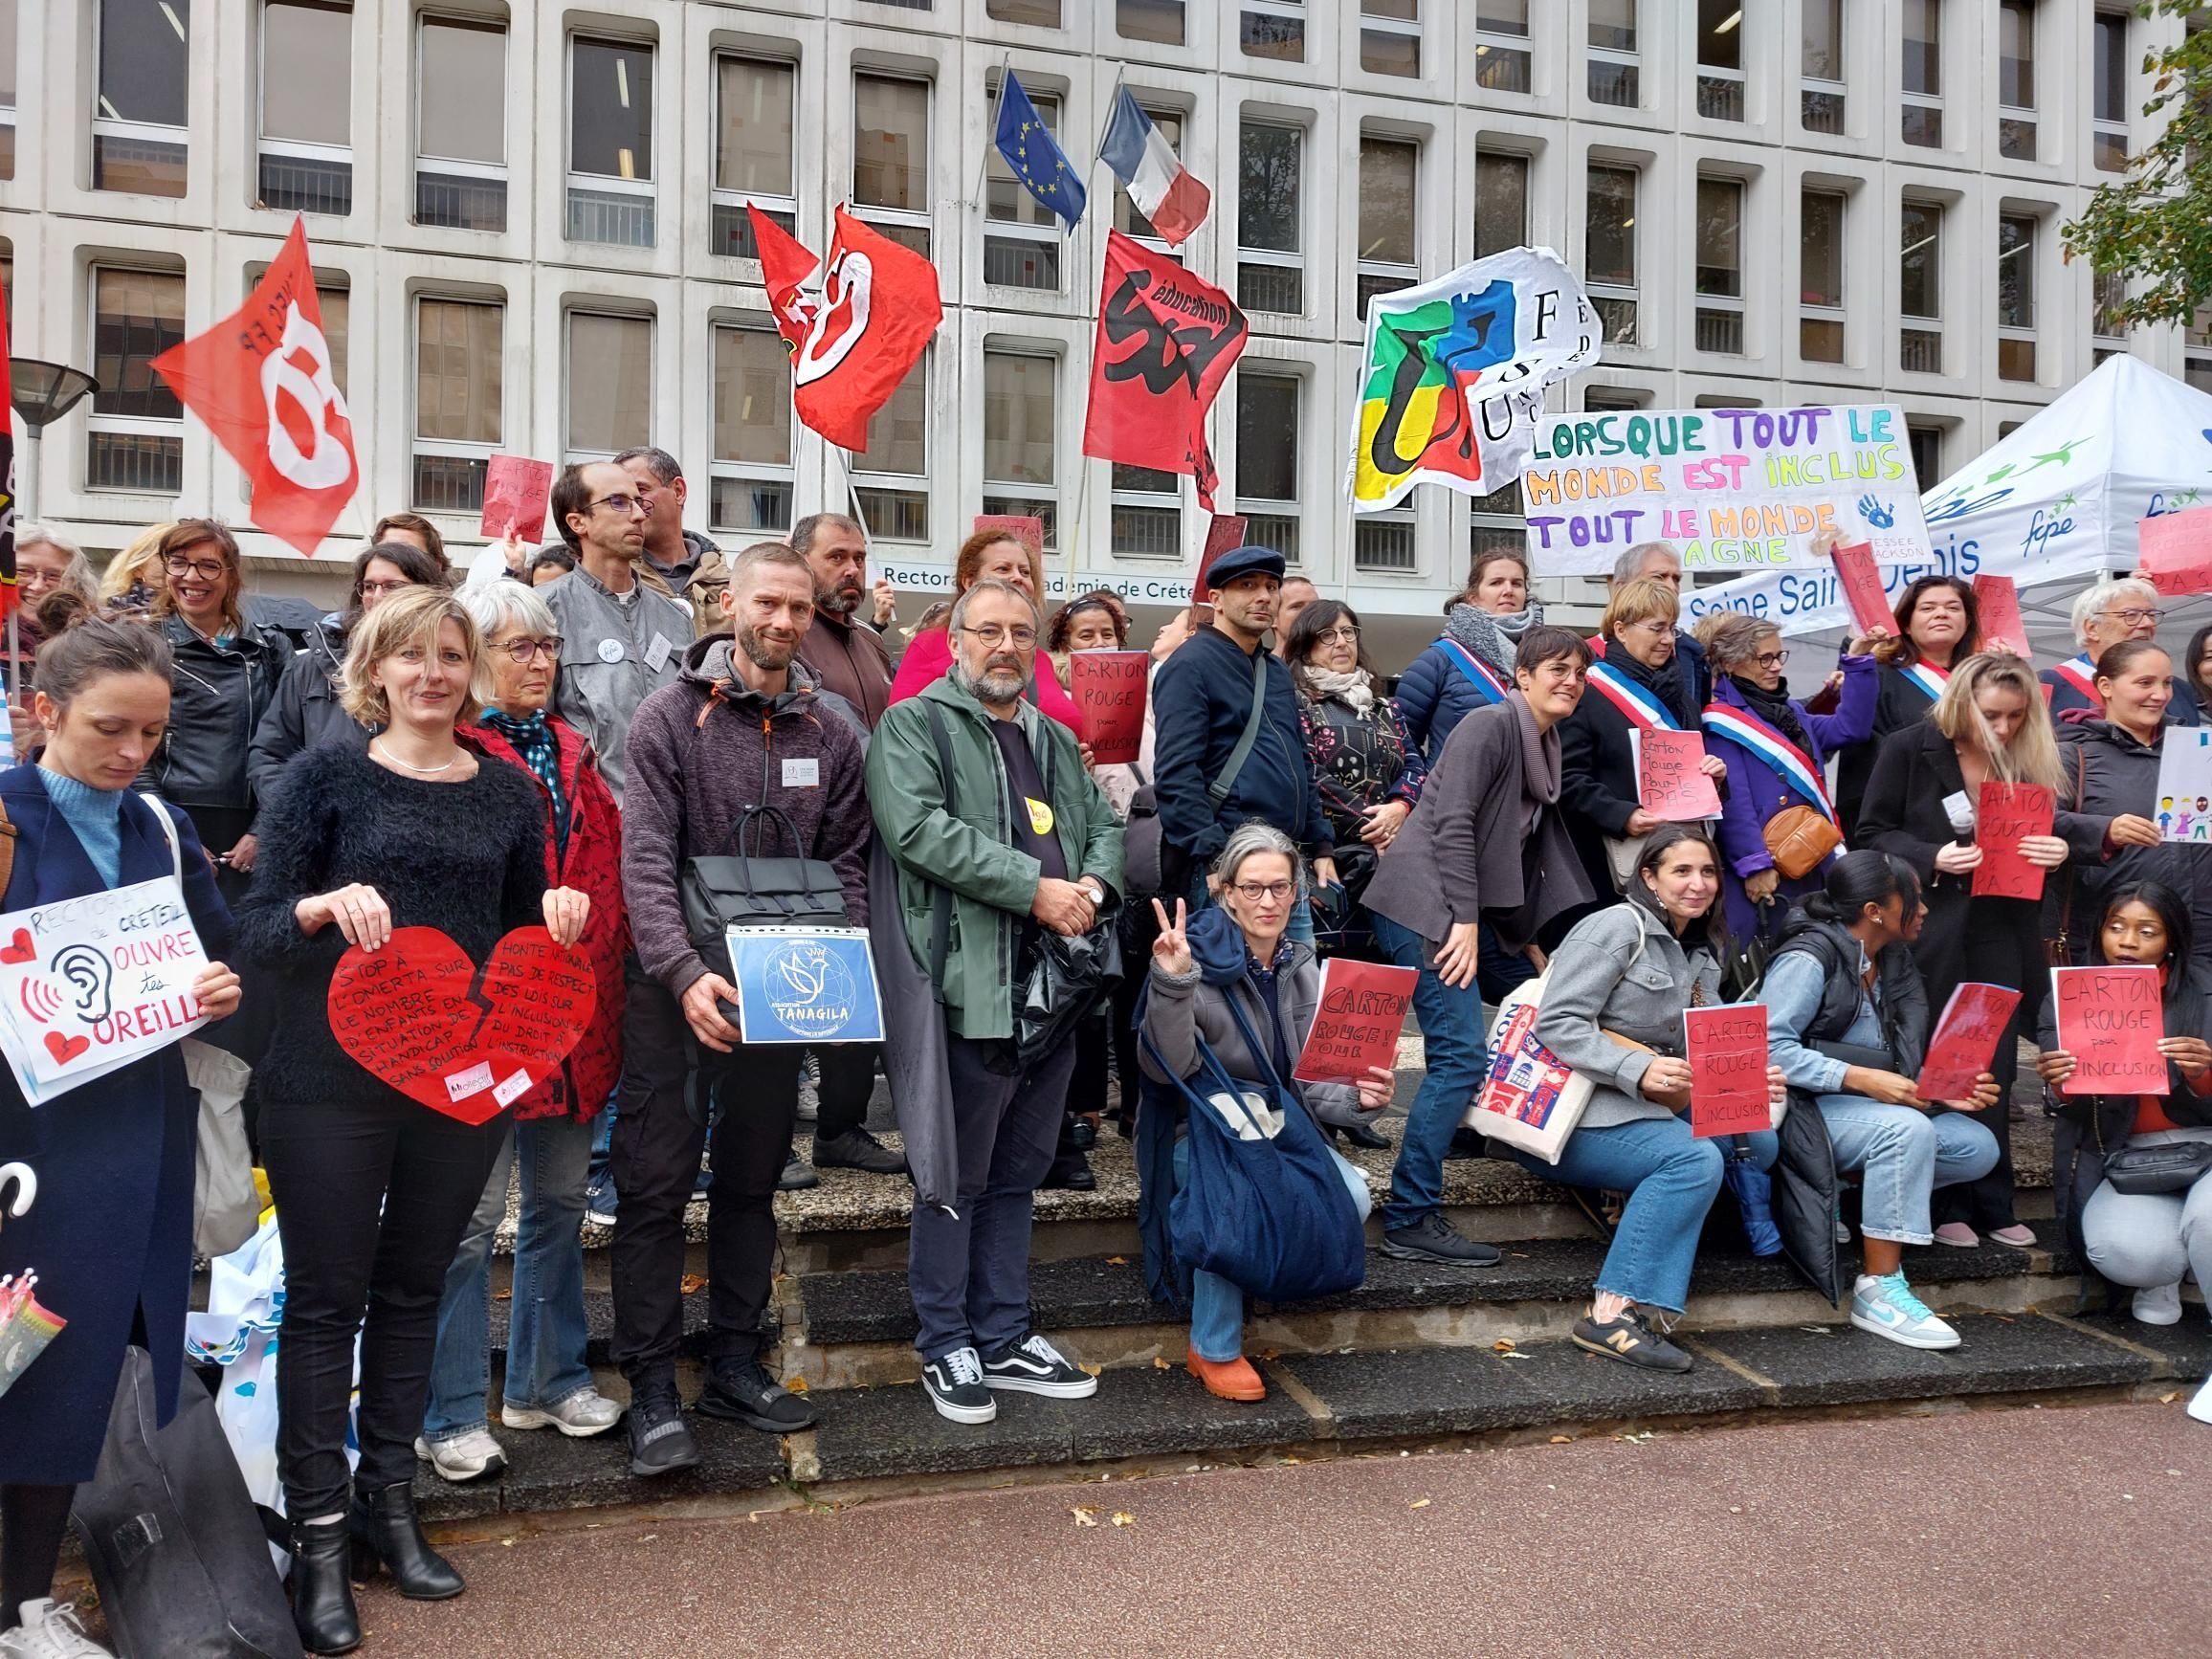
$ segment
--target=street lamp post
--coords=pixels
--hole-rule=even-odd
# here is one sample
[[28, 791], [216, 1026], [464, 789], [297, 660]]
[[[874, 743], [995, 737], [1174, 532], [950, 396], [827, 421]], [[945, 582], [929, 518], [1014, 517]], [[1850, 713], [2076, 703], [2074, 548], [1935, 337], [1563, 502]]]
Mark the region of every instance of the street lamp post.
[[[26, 428], [25, 453], [15, 472], [16, 498], [11, 505], [18, 522], [31, 518], [30, 503], [35, 488], [42, 430], [63, 416], [87, 395], [99, 389], [97, 379], [83, 370], [44, 361], [11, 358], [9, 363], [11, 403]], [[19, 606], [11, 605], [7, 616], [8, 690], [20, 696]]]

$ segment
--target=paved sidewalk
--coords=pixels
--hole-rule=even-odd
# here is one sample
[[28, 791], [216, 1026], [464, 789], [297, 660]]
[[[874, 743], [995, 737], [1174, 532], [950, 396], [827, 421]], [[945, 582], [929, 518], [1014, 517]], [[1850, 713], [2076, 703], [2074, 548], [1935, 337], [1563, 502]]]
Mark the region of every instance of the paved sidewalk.
[[457, 1604], [409, 1604], [381, 1586], [364, 1600], [365, 1655], [499, 1655], [501, 1659], [783, 1654], [1072, 1659], [1089, 1655], [1429, 1653], [1771, 1655], [1777, 1651], [2002, 1659], [2068, 1652], [2206, 1653], [2202, 1592], [2212, 1547], [2212, 1432], [2173, 1403], [1782, 1424], [1609, 1439], [936, 1495], [828, 1510], [476, 1536], [449, 1549], [472, 1585]]

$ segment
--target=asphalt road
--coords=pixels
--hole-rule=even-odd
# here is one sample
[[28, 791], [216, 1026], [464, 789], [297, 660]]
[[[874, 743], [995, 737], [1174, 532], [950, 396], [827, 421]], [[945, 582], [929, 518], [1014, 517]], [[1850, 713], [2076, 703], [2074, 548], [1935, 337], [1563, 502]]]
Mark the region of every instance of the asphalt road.
[[535, 1535], [470, 1532], [448, 1549], [472, 1584], [457, 1603], [408, 1604], [383, 1586], [365, 1593], [365, 1654], [562, 1659], [582, 1655], [974, 1655], [1042, 1659], [1144, 1654], [1685, 1654], [1942, 1655], [1944, 1659], [2110, 1652], [2212, 1654], [2203, 1601], [2212, 1545], [2212, 1432], [2171, 1403], [1787, 1424], [971, 1492], [753, 1515], [585, 1523]]

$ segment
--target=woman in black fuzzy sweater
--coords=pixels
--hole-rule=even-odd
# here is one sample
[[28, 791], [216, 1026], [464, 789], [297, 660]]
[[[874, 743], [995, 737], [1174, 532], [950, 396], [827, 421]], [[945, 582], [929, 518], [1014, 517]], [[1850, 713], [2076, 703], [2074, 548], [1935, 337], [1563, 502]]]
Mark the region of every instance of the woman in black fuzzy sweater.
[[[474, 1126], [430, 1109], [373, 1076], [337, 1044], [326, 1010], [331, 976], [350, 943], [375, 952], [401, 927], [435, 927], [481, 965], [507, 932], [541, 920], [564, 945], [580, 938], [589, 906], [581, 893], [545, 887], [542, 803], [517, 768], [480, 761], [453, 740], [454, 721], [476, 717], [481, 660], [476, 630], [448, 592], [422, 588], [387, 600], [356, 630], [343, 674], [343, 700], [357, 720], [387, 727], [367, 747], [321, 745], [295, 759], [263, 814], [267, 849], [237, 916], [240, 944], [280, 988], [276, 1032], [258, 1073], [261, 1145], [284, 1245], [288, 1286], [280, 1338], [278, 1463], [294, 1532], [293, 1611], [309, 1652], [344, 1652], [361, 1640], [346, 1559], [387, 1561], [406, 1596], [436, 1600], [461, 1593], [461, 1578], [424, 1542], [412, 1510], [413, 1443], [422, 1422], [444, 1277], [509, 1126], [505, 1110]], [[358, 1473], [349, 1481], [343, 1450], [356, 1332], [362, 1334]]]

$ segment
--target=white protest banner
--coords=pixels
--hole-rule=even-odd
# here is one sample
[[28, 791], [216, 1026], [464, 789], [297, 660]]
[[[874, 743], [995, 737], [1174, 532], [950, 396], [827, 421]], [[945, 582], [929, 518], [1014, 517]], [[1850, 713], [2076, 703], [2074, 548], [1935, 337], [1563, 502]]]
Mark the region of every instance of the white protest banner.
[[164, 877], [0, 916], [0, 1045], [29, 1104], [40, 1104], [173, 1043], [204, 1023], [191, 986], [209, 964], [176, 878]]
[[1536, 449], [1521, 476], [1531, 566], [1537, 575], [1605, 574], [1627, 546], [1651, 540], [1670, 542], [1690, 570], [1810, 566], [1834, 575], [1809, 545], [1816, 535], [1831, 531], [1846, 543], [1869, 543], [1877, 564], [1927, 559], [1928, 545], [1901, 409], [1892, 405], [1840, 405], [1784, 409], [1714, 409], [1659, 412], [1609, 411], [1548, 416], [1537, 423]]
[[1600, 361], [1604, 329], [1577, 276], [1551, 249], [1519, 247], [1476, 260], [1429, 282], [1375, 296], [1368, 302], [1363, 367], [1351, 423], [1348, 484], [1354, 514], [1388, 510], [1418, 482], [1434, 482], [1471, 497], [1493, 494], [1516, 476], [1529, 453], [1546, 387]]

